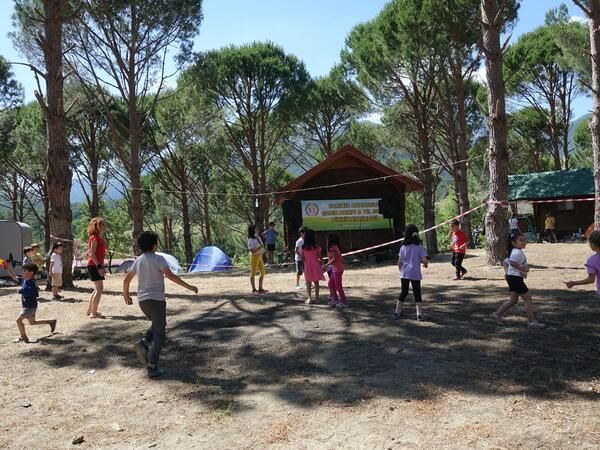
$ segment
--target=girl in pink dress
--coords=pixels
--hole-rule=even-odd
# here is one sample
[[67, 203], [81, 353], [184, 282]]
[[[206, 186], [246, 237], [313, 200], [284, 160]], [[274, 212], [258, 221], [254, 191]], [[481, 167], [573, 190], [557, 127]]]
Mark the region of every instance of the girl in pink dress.
[[319, 281], [325, 281], [321, 267], [322, 265], [321, 250], [320, 246], [316, 245], [314, 231], [310, 229], [305, 229], [304, 234], [304, 243], [302, 249], [304, 264], [304, 275], [307, 289], [308, 297], [305, 303], [309, 304], [313, 303], [311, 288], [314, 283], [315, 290], [315, 300], [319, 301]]
[[340, 247], [340, 239], [338, 234], [332, 233], [328, 235], [327, 242], [327, 246], [328, 264], [322, 267], [328, 269], [329, 277], [328, 285], [330, 292], [330, 297], [329, 306], [333, 307], [344, 308], [348, 306], [342, 283], [342, 276], [344, 271], [344, 267]]

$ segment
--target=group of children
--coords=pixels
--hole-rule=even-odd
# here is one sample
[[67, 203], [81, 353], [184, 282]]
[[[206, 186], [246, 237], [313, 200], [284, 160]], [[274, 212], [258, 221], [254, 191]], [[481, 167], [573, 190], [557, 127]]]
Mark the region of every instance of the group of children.
[[[153, 231], [143, 231], [137, 239], [138, 245], [143, 254], [137, 258], [123, 281], [123, 299], [128, 306], [133, 303], [129, 293], [130, 283], [138, 275], [137, 297], [140, 308], [151, 324], [143, 336], [135, 345], [135, 352], [140, 362], [146, 366], [147, 375], [152, 378], [160, 376], [164, 372], [158, 367], [160, 352], [166, 337], [166, 320], [165, 277], [177, 284], [195, 293], [199, 290], [171, 272], [168, 263], [161, 255], [157, 255], [158, 237]], [[306, 304], [319, 302], [320, 282], [325, 280], [324, 273], [328, 274], [329, 306], [343, 308], [348, 306], [342, 280], [344, 269], [339, 235], [332, 233], [327, 236], [327, 262], [323, 263], [321, 248], [316, 242], [314, 230], [301, 227], [295, 250], [296, 259], [297, 287], [301, 276], [304, 275], [308, 296]], [[394, 313], [396, 319], [404, 318], [403, 306], [411, 286], [416, 306], [416, 320], [423, 320], [421, 285], [422, 276], [421, 266], [428, 267], [429, 259], [419, 237], [417, 226], [407, 225], [404, 240], [400, 249], [398, 262], [401, 290]], [[544, 328], [544, 324], [536, 320], [533, 310], [532, 299], [525, 282], [529, 267], [523, 251], [527, 243], [526, 237], [517, 230], [511, 232], [507, 258], [503, 261], [510, 297], [491, 317], [500, 322], [504, 314], [517, 303], [519, 297], [523, 297], [529, 326], [533, 328]], [[22, 309], [17, 319], [17, 325], [21, 341], [28, 342], [24, 322], [34, 325], [48, 325], [52, 333], [56, 329], [57, 319], [37, 320], [36, 316], [39, 291], [34, 279], [39, 268], [32, 260], [32, 247], [25, 249], [26, 258], [23, 265], [20, 293], [22, 297]], [[264, 246], [253, 224], [248, 229], [248, 247], [250, 254], [252, 292], [260, 294], [268, 292], [262, 287], [265, 273], [263, 260]], [[565, 282], [568, 288], [595, 282], [600, 293], [600, 231], [593, 231], [589, 237], [589, 245], [595, 253], [586, 262], [588, 276], [584, 279]], [[459, 280], [468, 272], [462, 265], [468, 242], [465, 235], [460, 231], [458, 221], [451, 221], [451, 236], [452, 264], [457, 272], [453, 280]], [[58, 289], [62, 283], [62, 243], [54, 243], [48, 271], [52, 279], [54, 299], [58, 297]], [[13, 279], [17, 278], [6, 262], [0, 259], [0, 265], [9, 271]], [[261, 272], [257, 290], [254, 279], [257, 271]]]
[[[342, 280], [344, 269], [339, 235], [332, 233], [328, 235], [326, 244], [327, 260], [325, 264], [322, 257], [322, 248], [317, 244], [314, 230], [300, 226], [299, 232], [300, 236], [296, 242], [295, 249], [296, 279], [296, 289], [301, 289], [300, 278], [304, 276], [307, 297], [306, 304], [311, 304], [319, 301], [320, 293], [320, 282], [325, 281], [324, 272], [328, 275], [329, 300], [328, 305], [332, 307], [345, 308], [348, 304], [343, 287]], [[263, 260], [264, 248], [261, 238], [257, 235], [256, 226], [253, 224], [248, 227], [248, 249], [250, 253], [250, 282], [253, 294], [260, 294], [268, 292], [263, 287], [265, 272]], [[255, 277], [259, 271], [259, 286], [256, 290]]]
[[[20, 280], [5, 262], [2, 266], [20, 286], [19, 292], [21, 296], [22, 308], [16, 320], [19, 333], [19, 337], [16, 342], [30, 342], [25, 331], [24, 322], [26, 319], [30, 325], [49, 325], [52, 333], [54, 332], [57, 323], [57, 319], [47, 320], [37, 320], [36, 317], [39, 295], [39, 289], [36, 281], [37, 275], [44, 269], [44, 259], [39, 252], [39, 245], [36, 244], [23, 248], [24, 257], [22, 264], [22, 275]], [[52, 247], [48, 272], [51, 281], [52, 291], [52, 298], [60, 301], [63, 297], [59, 295], [59, 291], [62, 286], [62, 278], [63, 268], [61, 255], [63, 250], [63, 244], [59, 242], [55, 242]]]

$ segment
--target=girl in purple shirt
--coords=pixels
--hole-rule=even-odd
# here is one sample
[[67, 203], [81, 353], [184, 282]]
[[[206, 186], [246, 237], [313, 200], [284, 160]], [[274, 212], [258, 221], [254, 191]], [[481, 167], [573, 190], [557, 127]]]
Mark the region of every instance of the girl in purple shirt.
[[600, 231], [593, 231], [588, 238], [588, 242], [591, 250], [595, 252], [586, 262], [585, 266], [587, 270], [588, 277], [584, 279], [575, 281], [570, 281], [564, 282], [569, 289], [576, 285], [582, 285], [596, 283], [597, 294], [600, 295]]
[[409, 224], [406, 228], [404, 236], [404, 241], [399, 253], [398, 266], [400, 271], [401, 281], [401, 291], [396, 306], [394, 316], [397, 320], [403, 317], [403, 304], [409, 292], [409, 285], [412, 285], [413, 295], [415, 300], [416, 308], [417, 320], [422, 320], [422, 314], [421, 281], [422, 277], [421, 270], [421, 263], [427, 268], [428, 264], [427, 254], [421, 243], [418, 230], [415, 225]]

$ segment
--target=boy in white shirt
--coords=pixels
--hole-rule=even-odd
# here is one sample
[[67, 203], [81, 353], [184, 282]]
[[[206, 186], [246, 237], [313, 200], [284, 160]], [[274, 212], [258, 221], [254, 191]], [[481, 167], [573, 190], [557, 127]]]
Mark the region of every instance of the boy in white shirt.
[[151, 321], [151, 325], [145, 333], [143, 338], [134, 346], [139, 361], [146, 366], [148, 378], [157, 378], [164, 373], [158, 366], [160, 352], [166, 337], [166, 303], [164, 279], [165, 277], [177, 284], [195, 293], [199, 292], [197, 287], [190, 285], [171, 272], [168, 264], [164, 257], [155, 253], [158, 245], [158, 235], [151, 231], [143, 231], [137, 239], [138, 246], [144, 253], [136, 259], [123, 282], [123, 297], [127, 305], [134, 304], [128, 292], [130, 283], [136, 274], [138, 275], [138, 284], [137, 295], [140, 308], [146, 317]]
[[59, 291], [62, 286], [63, 280], [63, 264], [61, 255], [63, 251], [63, 244], [60, 242], [55, 242], [52, 246], [52, 254], [50, 258], [50, 263], [48, 272], [51, 279], [52, 291], [53, 300], [61, 300], [63, 297], [59, 295]]

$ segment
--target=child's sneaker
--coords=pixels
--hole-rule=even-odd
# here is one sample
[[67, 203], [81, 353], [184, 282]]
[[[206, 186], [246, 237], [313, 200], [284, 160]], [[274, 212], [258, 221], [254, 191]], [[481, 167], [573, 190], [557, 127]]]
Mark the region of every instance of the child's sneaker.
[[57, 321], [58, 320], [52, 320], [50, 324], [50, 329], [51, 333], [54, 333], [55, 329], [56, 329]]
[[401, 312], [394, 312], [394, 317], [395, 319], [399, 319], [403, 318], [403, 311], [399, 311]]
[[422, 321], [424, 320], [423, 315], [417, 315], [417, 321]]
[[350, 305], [346, 302], [339, 302], [341, 303], [337, 303], [336, 306], [338, 308], [346, 308]]
[[461, 272], [461, 278], [465, 276], [468, 272], [467, 270], [463, 268]]
[[164, 370], [158, 367], [147, 367], [147, 376], [152, 379], [158, 378], [164, 375]]
[[334, 299], [330, 299], [328, 303], [328, 306], [333, 307], [335, 307], [337, 305], [338, 301]]
[[499, 316], [498, 316], [496, 312], [495, 312], [490, 315], [491, 319], [495, 321], [496, 323], [501, 324], [503, 323], [503, 319]]
[[148, 350], [147, 346], [142, 342], [144, 341], [139, 341], [135, 344], [134, 349], [138, 360], [142, 365], [147, 366], [147, 359]]
[[300, 290], [304, 287], [300, 285], [296, 285], [295, 289], [298, 290]]
[[458, 275], [454, 277], [453, 276], [452, 281], [456, 281], [461, 280], [461, 276], [458, 276]]
[[547, 326], [543, 323], [539, 322], [536, 320], [535, 320], [528, 323], [528, 327], [533, 328], [542, 329], [540, 328], [544, 328]]
[[65, 297], [58, 295], [56, 295], [51, 298], [54, 300], [61, 300]]

